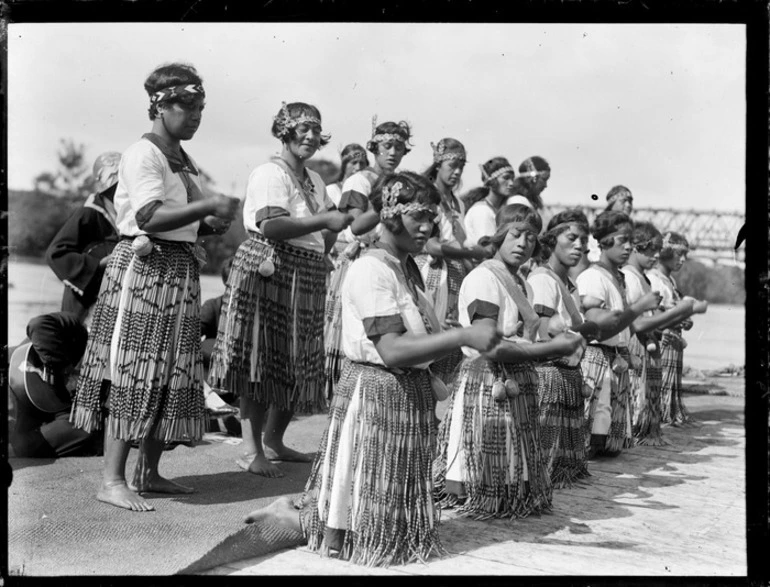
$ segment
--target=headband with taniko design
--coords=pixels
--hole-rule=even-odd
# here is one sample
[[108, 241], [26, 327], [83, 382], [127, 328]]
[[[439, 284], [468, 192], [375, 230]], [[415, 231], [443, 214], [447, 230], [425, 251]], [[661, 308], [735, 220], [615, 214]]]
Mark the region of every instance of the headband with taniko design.
[[466, 161], [466, 155], [465, 150], [462, 146], [454, 147], [448, 149], [444, 140], [443, 139], [438, 142], [438, 144], [430, 143], [433, 150], [433, 157], [434, 163], [439, 163], [446, 160], [453, 160], [455, 159], [464, 162]]
[[150, 98], [152, 104], [157, 104], [162, 101], [191, 95], [196, 96], [205, 97], [205, 92], [202, 85], [198, 84], [187, 84], [183, 85], [180, 85], [168, 87], [155, 92]]
[[436, 212], [435, 207], [414, 201], [405, 204], [396, 202], [404, 186], [401, 181], [397, 181], [389, 186], [385, 186], [382, 190], [382, 208], [379, 214], [380, 218], [390, 218], [397, 215], [402, 215], [409, 212], [416, 211]]
[[509, 165], [500, 168], [490, 174], [487, 173], [483, 166], [480, 165], [482, 176], [484, 183], [489, 183], [498, 177], [505, 173], [509, 172], [515, 175], [514, 169]]
[[684, 243], [671, 243], [672, 232], [666, 232], [663, 237], [662, 246], [662, 250], [666, 250], [668, 249], [677, 252], [683, 252], [685, 253], [690, 251], [688, 244]]
[[621, 202], [627, 202], [625, 201], [633, 202], [633, 198], [632, 194], [628, 191], [623, 190], [607, 196], [607, 200], [609, 205], [614, 204], [616, 201], [621, 200]]
[[274, 118], [279, 135], [284, 136], [293, 129], [302, 124], [312, 124], [321, 126], [321, 120], [317, 117], [305, 114], [304, 112], [298, 116], [291, 116], [288, 109], [287, 103], [284, 101], [282, 104], [281, 111]]

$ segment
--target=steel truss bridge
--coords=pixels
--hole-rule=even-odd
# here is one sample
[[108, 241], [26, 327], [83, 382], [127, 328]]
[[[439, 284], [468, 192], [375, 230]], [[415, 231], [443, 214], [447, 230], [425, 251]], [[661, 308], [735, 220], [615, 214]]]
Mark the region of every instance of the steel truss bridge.
[[[675, 231], [686, 237], [691, 249], [688, 257], [711, 265], [718, 264], [737, 265], [745, 269], [745, 242], [736, 251], [734, 247], [738, 233], [745, 222], [745, 214], [737, 212], [729, 212], [713, 210], [690, 210], [655, 208], [634, 208], [632, 216], [635, 221], [650, 221], [663, 233], [667, 231]], [[552, 204], [545, 206], [544, 216], [546, 220], [561, 211], [572, 208], [581, 208], [591, 223], [597, 214], [603, 211], [605, 207], [570, 206]]]

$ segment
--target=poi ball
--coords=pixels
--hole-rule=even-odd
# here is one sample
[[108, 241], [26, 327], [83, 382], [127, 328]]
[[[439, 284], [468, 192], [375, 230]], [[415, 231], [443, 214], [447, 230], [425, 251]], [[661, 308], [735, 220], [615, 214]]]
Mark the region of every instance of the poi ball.
[[547, 330], [549, 335], [554, 336], [562, 332], [567, 329], [566, 324], [561, 316], [556, 314], [549, 318]]
[[265, 277], [269, 277], [273, 275], [275, 270], [275, 265], [271, 259], [266, 259], [260, 263], [258, 270], [261, 276]]
[[582, 395], [584, 398], [588, 398], [592, 396], [593, 392], [593, 390], [590, 386], [586, 385], [583, 385], [582, 390]]
[[501, 401], [507, 398], [506, 388], [503, 382], [499, 378], [493, 383], [492, 390], [492, 397], [497, 401]]
[[505, 382], [506, 393], [508, 397], [514, 397], [520, 395], [521, 391], [517, 383], [514, 379], [508, 378]]
[[656, 352], [657, 348], [657, 344], [654, 342], [649, 342], [646, 346], [646, 350], [650, 353]]
[[681, 338], [682, 349], [686, 348], [688, 344], [686, 340], [687, 339]]
[[144, 235], [140, 235], [134, 239], [131, 246], [132, 246], [133, 253], [139, 257], [143, 257], [148, 255], [152, 252], [154, 245], [152, 240], [148, 236]]

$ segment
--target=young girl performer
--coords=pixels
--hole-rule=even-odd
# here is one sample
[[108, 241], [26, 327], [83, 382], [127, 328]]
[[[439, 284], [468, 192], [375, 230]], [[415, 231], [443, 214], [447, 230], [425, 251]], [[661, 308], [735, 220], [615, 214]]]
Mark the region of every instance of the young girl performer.
[[419, 271], [410, 255], [420, 251], [430, 237], [440, 197], [428, 180], [408, 171], [385, 178], [371, 196], [372, 208], [381, 216], [382, 236], [351, 265], [343, 287], [343, 347], [346, 357], [330, 411], [329, 420], [304, 494], [295, 507], [287, 497], [249, 515], [246, 521], [277, 524], [303, 531], [311, 549], [326, 555], [334, 552], [355, 563], [375, 566], [401, 564], [427, 559], [433, 552], [444, 553], [438, 534], [438, 513], [434, 505], [431, 465], [434, 454], [433, 410], [435, 402], [428, 364], [462, 345], [481, 351], [490, 350], [501, 338], [493, 323], [442, 331], [424, 291]]
[[541, 450], [537, 389], [539, 376], [532, 361], [570, 355], [580, 347], [583, 339], [579, 334], [559, 333], [551, 341], [534, 344], [541, 321], [532, 307], [532, 291], [518, 274], [518, 269], [539, 246], [537, 236], [542, 227], [539, 214], [527, 206], [515, 204], [500, 210], [498, 228], [489, 241], [496, 252], [494, 258], [483, 262], [464, 279], [460, 292], [460, 323], [465, 326], [480, 324], [496, 325], [503, 333], [503, 341], [494, 349], [483, 354], [474, 349], [463, 348], [464, 358], [452, 388], [451, 399], [439, 429], [439, 453], [433, 468], [438, 497], [443, 507], [456, 507], [459, 513], [479, 519], [498, 517], [519, 517], [550, 508], [552, 488]]
[[594, 238], [598, 241], [601, 252], [600, 259], [577, 277], [577, 285], [586, 319], [596, 322], [600, 330], [598, 341], [589, 344], [581, 362], [584, 381], [591, 391], [586, 407], [587, 440], [589, 444], [589, 459], [595, 452], [603, 452], [612, 457], [633, 444], [630, 415], [629, 344], [631, 323], [645, 311], [656, 309], [660, 301], [660, 293], [650, 291], [631, 304], [626, 303], [624, 280], [620, 267], [627, 262], [631, 251], [632, 221], [622, 212], [606, 211], [597, 216], [591, 228]]
[[545, 190], [551, 173], [551, 169], [548, 163], [544, 158], [537, 156], [532, 156], [523, 161], [518, 168], [519, 174], [515, 179], [513, 191], [514, 195], [507, 199], [506, 204], [511, 204], [518, 203], [530, 206], [542, 214], [544, 205], [540, 194]]
[[[116, 245], [101, 285], [71, 417], [75, 425], [89, 432], [102, 426], [103, 396], [106, 392], [105, 469], [97, 499], [132, 511], [154, 510], [137, 492], [189, 493], [193, 491], [160, 476], [158, 465], [165, 443], [172, 441], [194, 441], [202, 437], [205, 421], [199, 315], [200, 311], [199, 256], [195, 243], [202, 224], [222, 234], [236, 214], [238, 199], [221, 196], [203, 198], [197, 165], [181, 147], [181, 141], [192, 139], [200, 123], [205, 97], [201, 78], [193, 66], [177, 63], [157, 67], [143, 84], [150, 98], [149, 119], [153, 122], [151, 131], [125, 150], [121, 159], [115, 196], [116, 222], [122, 240]], [[139, 456], [131, 490], [126, 484], [125, 465], [132, 441], [139, 441]]]
[[[669, 309], [662, 312], [658, 310], [649, 310], [634, 320], [632, 326], [635, 333], [631, 338], [628, 348], [631, 355], [631, 390], [633, 421], [633, 431], [637, 444], [655, 446], [666, 444], [660, 434], [661, 412], [660, 396], [662, 377], [660, 366], [660, 346], [655, 332], [668, 325], [678, 323], [693, 313], [693, 305], [691, 300], [682, 300]], [[656, 264], [663, 239], [658, 229], [648, 222], [637, 222], [631, 235], [632, 251], [627, 263], [621, 270], [625, 278], [626, 290], [626, 301], [631, 304], [653, 289], [644, 272]]]
[[[695, 423], [683, 403], [681, 381], [683, 365], [683, 351], [687, 343], [682, 336], [682, 330], [692, 327], [692, 320], [686, 319], [681, 322], [669, 325], [663, 332], [661, 344], [662, 391], [661, 395], [662, 411], [662, 422], [677, 425], [686, 425]], [[672, 274], [680, 270], [683, 265], [689, 250], [689, 245], [685, 237], [675, 232], [665, 232], [663, 238], [657, 266], [647, 272], [653, 288], [659, 290], [663, 296], [662, 306], [667, 309], [675, 307], [680, 300], [693, 300], [693, 313], [706, 313], [708, 302], [695, 300], [689, 296], [682, 297]]]
[[[466, 237], [463, 225], [464, 208], [453, 192], [460, 180], [466, 160], [465, 147], [458, 141], [451, 138], [443, 138], [436, 145], [432, 144], [434, 163], [422, 174], [433, 182], [441, 196], [439, 209], [437, 234], [431, 237], [422, 252], [413, 257], [420, 268], [427, 292], [433, 301], [435, 311], [440, 320], [449, 326], [457, 322], [457, 301], [461, 282], [472, 266], [472, 261], [487, 258], [487, 251], [478, 245], [465, 246]], [[447, 382], [462, 357], [462, 352], [458, 349], [434, 366], [435, 372]]]
[[480, 166], [483, 185], [468, 192], [463, 197], [466, 212], [464, 222], [467, 241], [468, 245], [476, 245], [482, 237], [491, 237], [495, 232], [497, 227], [495, 220], [497, 213], [513, 193], [515, 171], [505, 157], [496, 157], [489, 160]]
[[[240, 396], [244, 455], [238, 464], [253, 473], [275, 478], [284, 475], [270, 460], [311, 460], [284, 445], [283, 436], [295, 410], [309, 413], [325, 411], [326, 403], [323, 392], [323, 321], [326, 278], [324, 255], [333, 245], [338, 233], [353, 221], [349, 215], [337, 211], [327, 194], [321, 177], [305, 166], [305, 161], [328, 142], [328, 136], [322, 134], [321, 115], [316, 107], [302, 102], [283, 104], [273, 122], [271, 134], [282, 142], [281, 155], [256, 168], [249, 176], [243, 218], [250, 238], [239, 247], [230, 271], [215, 347], [212, 354], [209, 378], [212, 388], [226, 389]], [[266, 407], [271, 406], [263, 440], [261, 435]]]
[[363, 249], [373, 243], [378, 237], [378, 232], [374, 230], [379, 220], [370, 205], [369, 197], [378, 178], [394, 173], [405, 154], [409, 152], [410, 127], [406, 122], [387, 122], [377, 125], [375, 116], [372, 122], [372, 137], [367, 143], [367, 148], [374, 156], [374, 166], [354, 173], [343, 184], [339, 209], [349, 213], [356, 219], [351, 227], [340, 234], [338, 241], [348, 243], [338, 256], [335, 269], [330, 278], [326, 302], [324, 335], [326, 389], [326, 396], [330, 398], [340, 375], [342, 358], [341, 346], [341, 287], [350, 264], [354, 260], [358, 257]]
[[[630, 219], [633, 209], [633, 197], [631, 192], [627, 187], [620, 185], [616, 185], [609, 190], [606, 196], [607, 204], [604, 211], [613, 211], [625, 213]], [[587, 250], [580, 262], [575, 268], [571, 269], [570, 274], [573, 280], [592, 263], [598, 262], [601, 252], [599, 245], [593, 237], [589, 235]]]
[[[585, 348], [581, 347], [574, 355], [550, 361], [540, 361], [535, 365], [539, 376], [538, 393], [540, 401], [540, 434], [542, 450], [554, 488], [570, 487], [573, 482], [588, 475], [583, 426], [583, 382], [579, 363]], [[541, 337], [546, 339], [549, 334], [567, 330], [586, 331], [591, 324], [585, 323], [579, 309], [580, 303], [576, 288], [568, 276], [569, 269], [579, 262], [586, 244], [589, 229], [587, 219], [581, 211], [574, 209], [559, 213], [552, 218], [545, 233], [540, 237], [541, 253], [546, 262], [530, 272], [527, 280], [533, 291], [533, 307], [541, 319]]]
[[337, 181], [326, 186], [327, 192], [331, 200], [338, 206], [340, 202], [342, 194], [342, 187], [345, 181], [352, 175], [368, 167], [368, 160], [365, 148], [356, 143], [350, 143], [343, 148], [340, 154], [341, 160], [340, 172]]

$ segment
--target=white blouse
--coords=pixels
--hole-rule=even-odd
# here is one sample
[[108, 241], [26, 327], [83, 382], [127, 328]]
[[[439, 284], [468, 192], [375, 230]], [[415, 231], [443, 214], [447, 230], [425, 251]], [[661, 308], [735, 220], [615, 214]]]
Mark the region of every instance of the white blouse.
[[[120, 234], [128, 236], [136, 236], [148, 233], [139, 228], [136, 221], [136, 213], [149, 203], [157, 201], [169, 208], [180, 208], [188, 205], [187, 190], [181, 173], [174, 173], [162, 151], [147, 139], [142, 139], [127, 148], [121, 157], [118, 174], [118, 184], [114, 198], [116, 221]], [[187, 225], [171, 230], [151, 233], [157, 238], [173, 241], [195, 242], [198, 237], [199, 222], [195, 221]], [[188, 180], [201, 189], [200, 175], [184, 174]], [[195, 162], [190, 159], [197, 169]]]
[[[611, 310], [625, 310], [623, 295], [610, 278], [601, 269], [591, 266], [579, 274], [576, 281], [580, 297], [589, 296], [604, 301], [604, 309]], [[611, 338], [598, 342], [593, 341], [589, 344], [600, 344], [610, 346], [627, 346], [630, 341], [630, 329], [626, 328]]]
[[[527, 280], [533, 291], [533, 307], [537, 313], [549, 317], [552, 315], [557, 314], [561, 317], [568, 328], [573, 326], [572, 318], [566, 307], [562, 294], [562, 291], [554, 277], [546, 273], [530, 273]], [[576, 308], [580, 311], [581, 306], [577, 288], [573, 287], [570, 294]]]
[[[313, 215], [288, 173], [276, 163], [269, 162], [256, 167], [249, 176], [243, 214], [244, 227], [248, 231], [262, 233], [257, 221], [284, 216], [295, 218], [305, 218]], [[325, 185], [320, 175], [310, 169], [306, 169], [314, 187], [313, 196], [317, 205], [318, 213], [333, 209], [334, 205], [327, 193]], [[321, 230], [286, 240], [288, 244], [322, 253], [325, 251], [325, 242]]]
[[484, 199], [472, 205], [466, 212], [464, 220], [464, 225], [466, 232], [466, 245], [476, 245], [481, 237], [494, 235], [496, 230], [495, 211]]
[[[346, 357], [353, 361], [385, 365], [370, 337], [393, 332], [423, 335], [428, 333], [420, 312], [400, 267], [398, 259], [382, 249], [365, 252], [350, 265], [341, 290], [342, 314], [341, 348]], [[423, 306], [432, 312], [431, 302], [419, 288], [415, 288]], [[425, 363], [414, 367], [427, 368], [430, 363]], [[431, 315], [432, 320], [437, 326], [438, 320]], [[384, 256], [388, 261], [383, 260], [379, 255]]]
[[[532, 341], [520, 336], [517, 331], [517, 325], [520, 320], [518, 308], [514, 300], [497, 277], [487, 268], [480, 266], [472, 270], [463, 281], [460, 288], [458, 305], [459, 311], [458, 321], [465, 327], [471, 326], [474, 316], [481, 317], [496, 318], [498, 327], [505, 338], [518, 343], [528, 344]], [[469, 357], [476, 357], [480, 355], [478, 351], [469, 347], [462, 347], [463, 353]], [[535, 296], [531, 287], [525, 280], [526, 295], [531, 304]]]

